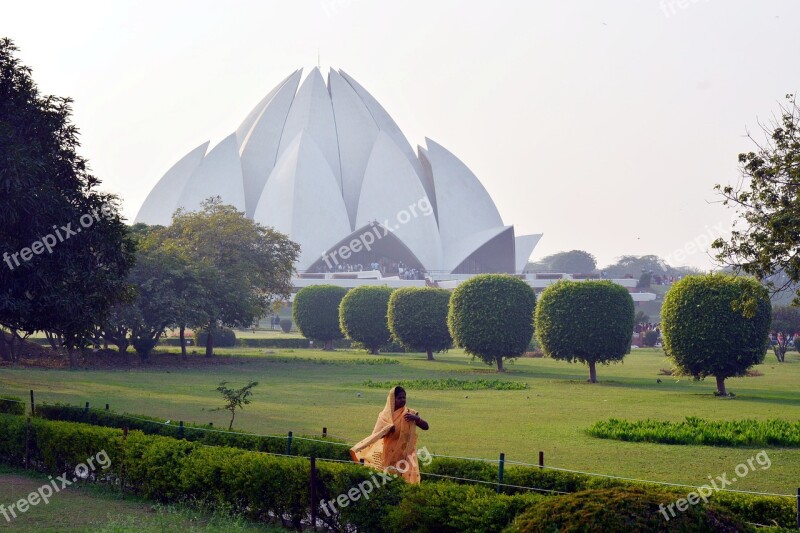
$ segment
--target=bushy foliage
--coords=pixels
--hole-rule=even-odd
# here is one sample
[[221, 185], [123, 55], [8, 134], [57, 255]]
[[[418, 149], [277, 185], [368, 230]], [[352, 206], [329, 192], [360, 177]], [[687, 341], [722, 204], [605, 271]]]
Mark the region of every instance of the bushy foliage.
[[654, 347], [658, 341], [659, 337], [659, 333], [653, 330], [649, 330], [644, 333], [643, 342], [645, 346], [650, 347]]
[[662, 336], [666, 353], [683, 373], [700, 378], [712, 375], [717, 378], [718, 394], [727, 395], [724, 380], [729, 377], [742, 376], [753, 365], [763, 362], [768, 345], [768, 335], [771, 319], [771, 308], [767, 290], [752, 278], [734, 277], [723, 274], [710, 274], [701, 276], [689, 276], [675, 283], [666, 294], [662, 308]]
[[517, 517], [510, 532], [521, 533], [552, 531], [666, 531], [668, 526], [669, 531], [724, 531], [729, 532], [754, 531], [752, 527], [733, 516], [729, 511], [712, 504], [691, 505], [685, 512], [679, 512], [667, 522], [660, 511], [660, 505], [667, 506], [675, 502], [675, 494], [655, 490], [631, 487], [627, 488], [612, 488], [557, 496], [535, 503], [529, 510]]
[[433, 352], [439, 352], [450, 348], [453, 342], [447, 324], [447, 319], [450, 297], [450, 292], [446, 290], [427, 287], [423, 288], [409, 287], [393, 291], [388, 304], [388, 326], [393, 337], [409, 350], [425, 352], [429, 360], [433, 360]]
[[711, 421], [695, 417], [687, 417], [685, 421], [677, 422], [650, 420], [631, 421], [615, 419], [597, 422], [588, 429], [589, 434], [595, 437], [637, 442], [649, 442], [667, 444], [753, 447], [775, 446], [800, 448], [800, 422], [792, 422], [778, 419], [760, 420]]
[[26, 411], [26, 406], [22, 399], [14, 396], [0, 396], [0, 413], [16, 415], [24, 415]]
[[291, 319], [285, 318], [286, 319], [281, 319], [279, 324], [281, 328], [281, 329], [284, 333], [288, 333], [291, 331], [292, 325], [293, 323]]
[[[177, 420], [168, 424], [166, 420], [140, 415], [131, 415], [91, 409], [87, 412], [83, 408], [74, 406], [41, 404], [36, 406], [37, 416], [46, 420], [80, 422], [98, 426], [122, 429], [126, 427], [138, 430], [149, 435], [159, 435], [199, 442], [206, 445], [225, 446], [263, 452], [287, 454], [287, 436], [262, 436], [240, 431], [221, 432], [207, 425], [184, 424], [182, 433]], [[291, 454], [343, 460], [350, 460], [348, 448], [339, 441], [328, 438], [328, 442], [317, 442], [304, 440], [302, 434], [292, 440]], [[321, 440], [318, 436], [314, 436], [315, 441]]]
[[503, 371], [503, 359], [519, 356], [525, 352], [533, 334], [533, 316], [536, 304], [536, 297], [532, 288], [521, 279], [507, 275], [495, 274], [482, 274], [474, 277], [459, 285], [451, 296], [448, 317], [448, 325], [455, 343], [463, 348], [466, 353], [480, 358], [488, 365], [496, 364], [499, 371]]
[[339, 323], [339, 306], [347, 291], [345, 288], [331, 285], [311, 285], [300, 290], [295, 297], [292, 310], [294, 321], [299, 331], [307, 338], [324, 342], [326, 349], [332, 349], [332, 341], [344, 338]]
[[540, 296], [535, 315], [536, 334], [545, 354], [552, 358], [571, 362], [578, 361], [588, 364], [590, 368], [590, 382], [596, 382], [596, 363], [606, 364], [621, 361], [630, 349], [630, 341], [634, 326], [634, 304], [631, 296], [625, 288], [610, 281], [585, 281], [581, 282], [562, 280], [547, 287]]
[[[214, 345], [218, 347], [235, 347], [237, 343], [236, 335], [233, 329], [225, 327], [218, 327], [213, 330]], [[208, 337], [208, 330], [202, 330], [197, 333], [196, 337], [197, 345], [205, 348]]]
[[349, 291], [341, 301], [339, 310], [340, 328], [346, 337], [363, 345], [373, 354], [377, 354], [380, 347], [389, 342], [391, 335], [389, 330], [387, 317], [389, 300], [392, 292], [390, 288], [383, 286], [360, 286]]

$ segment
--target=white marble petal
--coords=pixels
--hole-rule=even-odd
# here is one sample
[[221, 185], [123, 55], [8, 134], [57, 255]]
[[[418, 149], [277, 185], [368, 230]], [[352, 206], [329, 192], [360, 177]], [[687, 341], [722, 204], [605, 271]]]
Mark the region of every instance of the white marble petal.
[[236, 131], [237, 142], [240, 148], [256, 122], [262, 114], [264, 110], [271, 101], [275, 95], [288, 81], [297, 76], [303, 69], [299, 69], [286, 78], [273, 89], [254, 107]]
[[300, 259], [295, 267], [303, 271], [320, 258], [322, 254], [350, 232], [350, 224], [336, 178], [332, 173], [324, 155], [312, 137], [305, 133], [300, 133], [290, 142], [279, 158], [268, 180], [263, 194], [255, 211], [254, 220], [289, 235], [291, 239], [301, 245]]
[[[444, 242], [442, 269], [448, 272], [452, 272], [455, 269], [466, 259], [485, 244], [502, 233], [510, 228], [510, 226], [500, 226], [467, 235], [456, 241]], [[509, 254], [514, 252], [509, 250]]]
[[314, 68], [300, 86], [295, 97], [286, 120], [278, 152], [278, 159], [300, 133], [310, 136], [323, 154], [332, 173], [336, 178], [336, 182], [341, 194], [341, 176], [338, 144], [332, 104], [325, 82], [318, 68]]
[[391, 230], [414, 254], [428, 270], [439, 270], [442, 256], [441, 245], [434, 215], [425, 191], [414, 168], [409, 164], [405, 156], [389, 135], [382, 131], [378, 135], [368, 162], [362, 187], [356, 223], [356, 228], [365, 225], [372, 221], [377, 221]]
[[347, 208], [352, 228], [355, 229], [356, 217], [363, 179], [372, 148], [379, 131], [375, 121], [361, 99], [351, 86], [335, 71], [331, 69], [328, 80], [333, 108], [338, 139], [342, 178], [342, 195]]
[[452, 243], [457, 242], [471, 235], [486, 230], [503, 226], [503, 222], [493, 201], [479, 180], [464, 163], [443, 147], [426, 137], [427, 148], [426, 158], [432, 167], [440, 234], [443, 243]]
[[379, 128], [390, 136], [402, 152], [416, 172], [418, 176], [422, 177], [423, 173], [421, 165], [414, 152], [409, 142], [396, 123], [383, 107], [372, 95], [350, 76], [340, 69], [339, 72], [344, 79], [349, 83], [360, 97], [372, 115]]
[[291, 76], [277, 89], [272, 92], [272, 98], [256, 117], [250, 130], [241, 142], [240, 149], [247, 216], [252, 217], [267, 180], [276, 162], [278, 150], [288, 113], [294, 99], [302, 72], [298, 70]]
[[171, 223], [172, 215], [178, 206], [178, 200], [189, 179], [201, 163], [209, 145], [208, 140], [183, 157], [169, 169], [153, 188], [146, 198], [135, 219], [135, 223], [144, 223], [152, 225], [162, 225], [167, 226]]
[[515, 259], [516, 273], [520, 273], [524, 271], [526, 265], [534, 249], [544, 234], [533, 234], [531, 235], [523, 235], [515, 237]]
[[232, 133], [211, 150], [193, 174], [186, 184], [177, 203], [178, 207], [182, 207], [189, 211], [199, 210], [203, 201], [213, 196], [220, 196], [224, 203], [232, 205], [241, 211], [245, 211], [245, 201], [241, 167], [235, 133]]

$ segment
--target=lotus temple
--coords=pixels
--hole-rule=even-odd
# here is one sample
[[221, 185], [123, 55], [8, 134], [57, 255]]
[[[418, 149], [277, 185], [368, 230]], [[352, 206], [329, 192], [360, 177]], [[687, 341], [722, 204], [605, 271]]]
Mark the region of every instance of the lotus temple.
[[[233, 132], [209, 150], [209, 141], [197, 146], [175, 163], [153, 187], [134, 221], [168, 226], [176, 209], [197, 210], [208, 197], [218, 196], [257, 222], [286, 234], [301, 246], [295, 287], [322, 282], [353, 286], [366, 284], [454, 286], [461, 280], [478, 273], [500, 273], [521, 274], [542, 234], [518, 235], [512, 225], [507, 226], [480, 180], [459, 158], [430, 138], [415, 151], [390, 115], [370, 93], [343, 70], [330, 70], [326, 80], [316, 67], [303, 80], [302, 69], [292, 73], [264, 97]], [[538, 290], [555, 280], [552, 276], [543, 278], [530, 274], [524, 277]]]

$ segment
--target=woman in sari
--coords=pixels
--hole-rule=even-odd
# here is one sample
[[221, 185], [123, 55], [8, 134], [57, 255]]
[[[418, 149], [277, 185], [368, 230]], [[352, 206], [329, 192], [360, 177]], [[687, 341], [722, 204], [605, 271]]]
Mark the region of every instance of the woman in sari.
[[418, 412], [406, 407], [406, 391], [398, 385], [390, 390], [385, 407], [379, 415], [372, 434], [351, 448], [350, 453], [354, 461], [359, 462], [363, 459], [365, 465], [387, 471], [388, 473], [401, 475], [408, 483], [420, 483], [420, 476], [416, 448], [416, 429], [429, 430], [429, 424], [419, 416]]

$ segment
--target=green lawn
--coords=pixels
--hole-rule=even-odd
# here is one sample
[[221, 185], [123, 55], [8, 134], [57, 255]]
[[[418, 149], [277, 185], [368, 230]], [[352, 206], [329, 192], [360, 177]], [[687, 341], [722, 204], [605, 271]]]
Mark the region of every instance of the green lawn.
[[[363, 382], [418, 379], [501, 379], [528, 383], [527, 390], [409, 390], [409, 406], [418, 410], [432, 428], [420, 434], [419, 444], [438, 454], [496, 459], [504, 451], [508, 459], [536, 463], [539, 449], [544, 451], [546, 465], [591, 472], [696, 485], [706, 483], [709, 475], [733, 474], [734, 468], [754, 456], [760, 449], [726, 448], [630, 443], [592, 438], [584, 430], [594, 422], [612, 417], [632, 419], [653, 418], [678, 421], [688, 416], [722, 420], [784, 418], [790, 420], [800, 419], [800, 357], [793, 351], [782, 366], [768, 353], [767, 362], [755, 368], [764, 376], [730, 379], [727, 387], [737, 395], [734, 400], [714, 398], [714, 381], [697, 382], [660, 375], [658, 370], [671, 367], [661, 351], [653, 349], [633, 350], [623, 364], [599, 367], [597, 385], [586, 384], [587, 367], [545, 359], [520, 359], [507, 365], [509, 372], [500, 377], [489, 367], [456, 349], [429, 363], [422, 354], [387, 354], [401, 364], [336, 364], [347, 360], [376, 358], [363, 352], [297, 350], [229, 349], [218, 353], [245, 355], [215, 367], [104, 371], [73, 371], [1, 368], [0, 393], [27, 396], [29, 388], [37, 392], [37, 401], [62, 402], [80, 405], [87, 401], [98, 408], [108, 402], [116, 410], [227, 427], [226, 414], [209, 410], [222, 405], [214, 389], [222, 379], [241, 385], [252, 379], [261, 382], [254, 392], [254, 401], [236, 419], [236, 428], [267, 434], [319, 434], [325, 426], [330, 434], [354, 443], [369, 434], [388, 392], [363, 386]], [[772, 467], [751, 473], [728, 488], [795, 494], [800, 482], [800, 450], [768, 449]]]
[[[41, 502], [15, 518], [9, 513], [9, 522], [0, 514], [0, 531], [8, 531], [37, 533], [70, 531], [100, 533], [153, 533], [169, 531], [181, 531], [185, 533], [247, 533], [288, 531], [281, 528], [251, 523], [243, 519], [202, 512], [184, 507], [164, 506], [146, 502], [129, 496], [123, 498], [117, 493], [111, 493], [100, 487], [75, 485], [52, 496], [47, 505]], [[7, 507], [49, 482], [46, 477], [0, 466], [0, 503]]]

